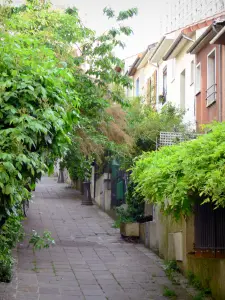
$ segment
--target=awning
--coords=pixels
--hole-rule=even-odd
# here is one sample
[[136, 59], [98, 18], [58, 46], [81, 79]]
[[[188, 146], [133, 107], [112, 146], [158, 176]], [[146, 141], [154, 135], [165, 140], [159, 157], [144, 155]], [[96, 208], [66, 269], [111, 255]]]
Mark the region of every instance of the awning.
[[165, 53], [170, 47], [174, 40], [175, 39], [169, 38], [168, 39], [165, 35], [158, 44], [150, 59], [151, 62], [155, 63], [159, 63], [162, 59]]
[[166, 53], [163, 58], [165, 61], [169, 59], [175, 58], [180, 52], [185, 45], [189, 42], [195, 42], [189, 37], [192, 36], [193, 33], [192, 32], [188, 34], [191, 36], [184, 35], [183, 33], [179, 34], [179, 35], [175, 41], [173, 42], [171, 46]]

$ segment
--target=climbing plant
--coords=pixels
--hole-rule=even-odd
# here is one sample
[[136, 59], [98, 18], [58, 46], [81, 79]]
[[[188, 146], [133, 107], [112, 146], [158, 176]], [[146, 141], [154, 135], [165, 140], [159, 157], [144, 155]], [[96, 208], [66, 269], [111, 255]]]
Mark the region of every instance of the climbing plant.
[[224, 178], [224, 166], [225, 160], [224, 156], [225, 150], [225, 122], [212, 124], [209, 128], [211, 130], [206, 134], [200, 136], [196, 139], [171, 146], [163, 147], [158, 151], [152, 152], [148, 152], [139, 157], [135, 163], [133, 170], [132, 177], [137, 184], [137, 190], [143, 194], [147, 202], [152, 202], [159, 205], [164, 212], [171, 214], [178, 219], [183, 215], [187, 215], [192, 212], [193, 204], [198, 201], [203, 204], [211, 201], [216, 207], [225, 207], [225, 202], [224, 191], [225, 187]]

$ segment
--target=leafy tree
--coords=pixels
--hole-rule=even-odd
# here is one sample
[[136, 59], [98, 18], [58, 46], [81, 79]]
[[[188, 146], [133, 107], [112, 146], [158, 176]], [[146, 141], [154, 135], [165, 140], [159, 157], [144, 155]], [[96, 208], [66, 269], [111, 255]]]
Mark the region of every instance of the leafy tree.
[[141, 154], [142, 151], [152, 151], [156, 150], [157, 142], [161, 131], [174, 131], [174, 129], [180, 131], [184, 131], [184, 125], [182, 124], [183, 114], [180, 110], [176, 108], [171, 104], [169, 103], [165, 105], [160, 112], [155, 111], [150, 105], [141, 104], [141, 98], [134, 98], [131, 103], [127, 111], [128, 117], [127, 115], [129, 127], [129, 134], [133, 137], [134, 141], [134, 153], [137, 155]]
[[[115, 71], [115, 65], [122, 65], [121, 61], [112, 54], [113, 48], [118, 45], [122, 45], [118, 37], [122, 33], [129, 34], [130, 30], [120, 24], [118, 29], [109, 31], [101, 36], [96, 36], [93, 31], [83, 26], [74, 7], [65, 11], [52, 10], [49, 1], [29, 0], [24, 6], [17, 8], [3, 7], [0, 12], [7, 12], [7, 17], [2, 17], [0, 36], [1, 40], [0, 51], [1, 56], [0, 67], [1, 73], [0, 77], [1, 85], [0, 93], [1, 119], [0, 126], [1, 136], [0, 141], [1, 149], [0, 158], [1, 176], [0, 180], [1, 211], [3, 215], [17, 203], [28, 197], [28, 191], [25, 187], [27, 182], [34, 183], [48, 167], [52, 166], [55, 158], [62, 156], [70, 143], [80, 139], [80, 131], [85, 132], [88, 139], [104, 113], [110, 102], [114, 101], [123, 102], [118, 93], [110, 91], [109, 85], [115, 82], [124, 86], [129, 86], [129, 79]], [[132, 9], [127, 12], [124, 12], [117, 17], [118, 21], [126, 19], [130, 16], [136, 14], [136, 9]], [[86, 70], [82, 67], [84, 62], [89, 66]], [[105, 9], [107, 15], [110, 9]]]
[[[136, 14], [137, 10], [133, 9], [119, 13], [115, 18], [120, 22], [117, 29], [112, 29], [100, 36], [96, 36], [95, 32], [85, 27], [82, 23], [75, 8], [70, 8], [65, 11], [53, 10], [49, 1], [33, 0], [27, 0], [26, 4], [19, 7], [5, 6], [0, 7], [0, 126], [0, 218], [8, 219], [11, 225], [7, 227], [9, 236], [17, 223], [13, 221], [23, 200], [29, 198], [29, 191], [36, 181], [46, 171], [51, 169], [55, 159], [63, 156], [70, 151], [79, 164], [81, 172], [88, 167], [93, 154], [85, 155], [84, 146], [90, 140], [93, 145], [100, 145], [98, 149], [103, 149], [104, 144], [113, 146], [113, 139], [109, 138], [112, 131], [107, 128], [111, 118], [106, 112], [115, 101], [124, 105], [124, 100], [118, 92], [110, 90], [110, 85], [115, 83], [122, 86], [129, 86], [131, 80], [115, 71], [116, 65], [123, 66], [123, 62], [113, 55], [112, 50], [117, 46], [124, 46], [119, 37], [123, 34], [127, 35], [131, 34], [131, 29], [123, 25], [122, 21]], [[11, 276], [12, 260], [10, 248], [17, 242], [14, 234], [6, 241], [3, 235], [0, 244], [0, 277], [7, 282]], [[103, 11], [109, 17], [113, 15], [108, 8]], [[35, 243], [40, 238], [35, 235]], [[96, 152], [99, 157], [102, 150]], [[19, 233], [19, 228], [15, 228], [15, 232]], [[44, 238], [50, 239], [48, 233]], [[85, 143], [81, 140], [84, 136]]]

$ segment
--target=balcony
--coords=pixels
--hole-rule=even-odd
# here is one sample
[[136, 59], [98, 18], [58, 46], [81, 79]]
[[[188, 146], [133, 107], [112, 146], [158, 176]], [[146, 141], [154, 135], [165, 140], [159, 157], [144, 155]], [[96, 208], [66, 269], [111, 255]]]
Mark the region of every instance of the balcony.
[[215, 101], [216, 103], [217, 89], [217, 85], [215, 84], [211, 85], [206, 91], [206, 99], [207, 103], [206, 106], [208, 107], [214, 103]]

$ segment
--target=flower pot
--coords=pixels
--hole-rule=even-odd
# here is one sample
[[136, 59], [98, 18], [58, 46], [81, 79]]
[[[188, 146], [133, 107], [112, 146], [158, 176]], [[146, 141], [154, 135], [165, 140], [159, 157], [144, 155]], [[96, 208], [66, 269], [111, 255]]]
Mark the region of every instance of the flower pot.
[[137, 222], [133, 223], [121, 223], [120, 228], [120, 232], [122, 236], [127, 237], [139, 237], [139, 223], [135, 223]]

